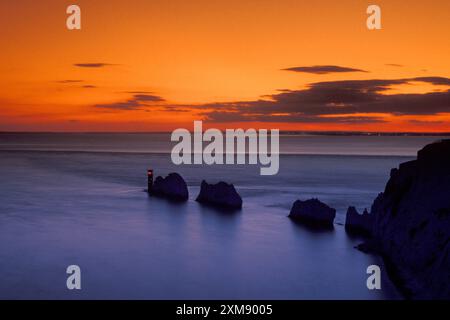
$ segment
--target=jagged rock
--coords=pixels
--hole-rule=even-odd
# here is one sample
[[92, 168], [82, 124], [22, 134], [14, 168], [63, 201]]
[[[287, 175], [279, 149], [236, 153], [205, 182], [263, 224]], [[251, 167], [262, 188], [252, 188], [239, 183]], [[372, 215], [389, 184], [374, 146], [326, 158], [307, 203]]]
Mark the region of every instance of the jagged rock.
[[359, 214], [355, 207], [351, 206], [347, 210], [345, 226], [345, 229], [348, 233], [353, 234], [366, 236], [370, 236], [372, 232], [372, 217], [366, 209], [364, 210], [363, 214]]
[[233, 184], [228, 184], [224, 182], [220, 182], [216, 184], [209, 184], [203, 180], [201, 184], [200, 192], [196, 200], [198, 202], [212, 205], [224, 208], [238, 209], [242, 208], [242, 199], [235, 189]]
[[423, 299], [450, 299], [450, 140], [445, 140], [428, 145], [418, 152], [417, 160], [402, 163], [398, 169], [393, 169], [389, 180], [383, 193], [379, 194], [372, 206], [371, 211], [374, 221], [372, 242], [394, 271], [397, 282], [408, 298]]
[[184, 201], [188, 200], [189, 195], [186, 182], [184, 180], [178, 173], [171, 173], [165, 178], [159, 176], [155, 179], [154, 183], [150, 192], [152, 195], [169, 198], [169, 199], [179, 201]]
[[305, 201], [298, 200], [294, 202], [290, 212], [289, 217], [294, 220], [305, 224], [317, 227], [329, 228], [333, 228], [333, 222], [336, 214], [336, 210], [323, 203], [317, 199], [310, 199]]

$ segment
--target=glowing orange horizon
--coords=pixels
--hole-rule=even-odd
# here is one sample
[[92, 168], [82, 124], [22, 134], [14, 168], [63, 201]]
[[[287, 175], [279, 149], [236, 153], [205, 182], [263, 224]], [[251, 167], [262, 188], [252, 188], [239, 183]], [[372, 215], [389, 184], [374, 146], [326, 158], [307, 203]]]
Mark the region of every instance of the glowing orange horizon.
[[[339, 1], [323, 0], [312, 3], [290, 0], [170, 1], [120, 0], [76, 1], [82, 11], [82, 31], [69, 31], [65, 27], [67, 1], [38, 1], [24, 0], [19, 2], [0, 2], [0, 131], [30, 131], [93, 132], [97, 131], [134, 132], [169, 131], [180, 127], [191, 128], [193, 120], [204, 120], [204, 106], [214, 111], [213, 104], [240, 101], [255, 101], [279, 93], [279, 89], [296, 90], [307, 88], [309, 84], [328, 81], [384, 79], [406, 79], [437, 76], [450, 79], [450, 44], [447, 40], [450, 29], [450, 2], [443, 0], [427, 1], [409, 1], [407, 5], [385, 0], [376, 2], [382, 9], [382, 30], [370, 31], [365, 27], [367, 1]], [[449, 112], [424, 115], [364, 114], [349, 115], [367, 118], [378, 116], [382, 121], [342, 123], [329, 121], [311, 123], [305, 122], [278, 122], [276, 116], [284, 116], [283, 112], [273, 114], [273, 120], [267, 122], [255, 121], [205, 122], [204, 127], [229, 128], [278, 128], [282, 130], [313, 131], [428, 132], [450, 132], [450, 108]], [[407, 84], [392, 85], [384, 94], [421, 94], [449, 90], [450, 86], [413, 81]], [[334, 65], [364, 70], [368, 72], [340, 72], [323, 74], [283, 71], [292, 66]], [[164, 101], [150, 101], [150, 108], [131, 107], [127, 109], [103, 108], [106, 104], [127, 103], [138, 94], [160, 98]], [[341, 116], [332, 114], [319, 117], [330, 118]], [[86, 66], [87, 63], [99, 63], [95, 66]]]

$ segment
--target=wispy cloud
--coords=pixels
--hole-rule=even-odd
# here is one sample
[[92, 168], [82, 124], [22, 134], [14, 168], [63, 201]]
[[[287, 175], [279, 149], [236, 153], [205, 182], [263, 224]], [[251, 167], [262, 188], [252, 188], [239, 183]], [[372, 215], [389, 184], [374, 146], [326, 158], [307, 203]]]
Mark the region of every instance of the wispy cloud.
[[350, 68], [348, 67], [344, 67], [333, 65], [316, 65], [314, 66], [306, 66], [292, 67], [284, 69], [281, 70], [285, 71], [300, 72], [304, 73], [319, 74], [339, 73], [352, 72], [369, 72], [361, 69]]
[[80, 83], [85, 81], [83, 80], [76, 80], [69, 79], [65, 80], [61, 80], [55, 81], [58, 83], [65, 84], [76, 83]]
[[141, 94], [135, 94], [130, 98], [125, 101], [122, 101], [114, 103], [104, 104], [98, 104], [93, 106], [96, 108], [115, 110], [136, 110], [143, 109], [150, 106], [155, 103], [164, 102], [166, 100], [161, 97], [157, 95]]
[[398, 67], [404, 67], [404, 65], [393, 63], [389, 63], [384, 65], [387, 65], [385, 66]]
[[136, 94], [154, 94], [154, 92], [148, 91], [126, 91], [123, 93]]
[[105, 63], [76, 63], [72, 65], [76, 66], [74, 67], [89, 68], [100, 68], [109, 66], [113, 66], [115, 64]]

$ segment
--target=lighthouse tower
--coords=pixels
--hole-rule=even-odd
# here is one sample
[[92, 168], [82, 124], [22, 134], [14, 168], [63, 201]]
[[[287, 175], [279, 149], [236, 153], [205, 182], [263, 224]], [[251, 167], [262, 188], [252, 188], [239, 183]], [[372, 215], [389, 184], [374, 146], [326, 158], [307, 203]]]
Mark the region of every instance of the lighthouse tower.
[[153, 169], [148, 169], [147, 171], [148, 183], [148, 187], [147, 191], [150, 193], [152, 189], [153, 183]]

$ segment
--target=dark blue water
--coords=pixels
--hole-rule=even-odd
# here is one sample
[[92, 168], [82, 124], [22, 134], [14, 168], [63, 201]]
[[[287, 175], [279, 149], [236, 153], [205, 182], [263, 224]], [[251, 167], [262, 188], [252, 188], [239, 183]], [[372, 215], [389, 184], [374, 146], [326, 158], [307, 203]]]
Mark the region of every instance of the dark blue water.
[[[369, 291], [366, 286], [366, 267], [372, 264], [382, 265], [379, 258], [362, 253], [352, 248], [362, 240], [348, 237], [343, 229], [346, 207], [353, 205], [360, 209], [369, 207], [374, 197], [383, 189], [391, 168], [411, 158], [407, 156], [325, 155], [281, 155], [279, 175], [273, 176], [259, 176], [259, 166], [173, 166], [167, 153], [131, 153], [127, 148], [136, 140], [121, 137], [121, 144], [114, 145], [121, 152], [95, 152], [101, 142], [91, 135], [86, 152], [73, 152], [78, 147], [72, 139], [46, 138], [39, 148], [27, 146], [20, 148], [18, 141], [9, 137], [0, 141], [0, 298], [69, 298], [208, 299], [386, 299], [398, 297], [383, 273], [382, 290]], [[333, 232], [315, 232], [295, 224], [286, 217], [294, 200], [317, 197], [338, 210], [335, 228]], [[234, 183], [245, 201], [241, 213], [225, 214], [194, 202], [202, 179], [212, 182], [222, 180]], [[189, 186], [190, 200], [185, 204], [174, 204], [161, 199], [149, 198], [143, 190], [146, 185], [145, 174], [148, 167], [153, 167], [158, 175], [176, 171], [184, 176]], [[82, 272], [82, 291], [66, 290], [66, 267], [73, 264], [80, 265]], [[421, 144], [427, 144], [422, 140], [404, 140], [403, 147]], [[335, 139], [327, 150], [338, 150]], [[357, 143], [370, 147], [370, 139]]]

